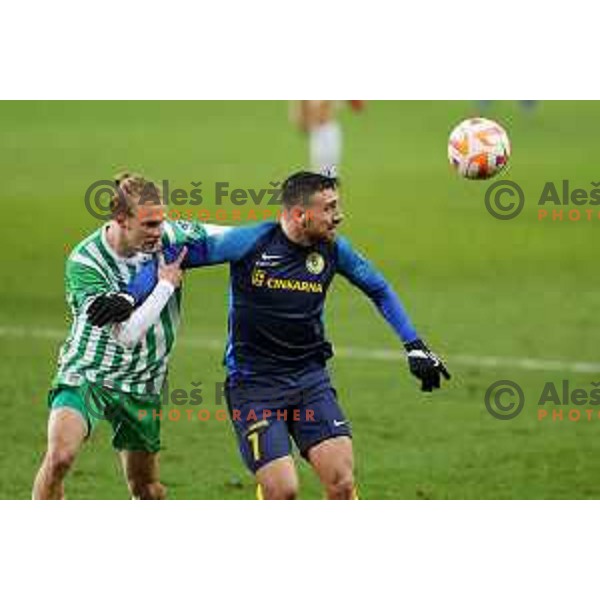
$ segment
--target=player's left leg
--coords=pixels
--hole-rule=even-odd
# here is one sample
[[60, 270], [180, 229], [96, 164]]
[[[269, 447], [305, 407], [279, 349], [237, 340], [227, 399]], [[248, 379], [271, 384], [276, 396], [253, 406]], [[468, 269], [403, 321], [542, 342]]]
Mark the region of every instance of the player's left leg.
[[160, 427], [161, 422], [160, 401], [159, 395], [143, 396], [101, 388], [101, 393], [107, 409], [105, 413], [110, 422], [114, 432], [112, 443], [115, 450], [119, 452], [124, 474], [130, 493], [134, 499], [153, 500], [166, 499], [166, 488], [160, 483], [159, 474]]
[[355, 499], [353, 467], [353, 452], [350, 425], [339, 406], [335, 389], [331, 387], [320, 388], [303, 392], [295, 418], [290, 423], [291, 434], [303, 457], [308, 460], [323, 484], [328, 499]]
[[307, 453], [307, 458], [323, 484], [328, 499], [348, 500], [355, 499], [355, 491], [353, 469], [353, 451], [351, 438], [343, 436], [327, 439], [310, 448]]
[[133, 499], [146, 500], [161, 500], [166, 498], [166, 487], [160, 483], [159, 476], [159, 454], [142, 451], [134, 451], [124, 450], [119, 453], [126, 481]]

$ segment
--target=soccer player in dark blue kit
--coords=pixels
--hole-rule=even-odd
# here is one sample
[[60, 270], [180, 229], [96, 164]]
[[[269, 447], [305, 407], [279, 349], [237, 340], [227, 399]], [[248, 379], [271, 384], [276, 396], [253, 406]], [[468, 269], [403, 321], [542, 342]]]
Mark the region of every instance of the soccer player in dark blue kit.
[[[446, 367], [418, 336], [399, 299], [380, 273], [342, 237], [335, 236], [342, 219], [337, 179], [316, 173], [298, 172], [284, 182], [282, 192], [282, 218], [278, 221], [243, 227], [208, 227], [206, 239], [188, 245], [183, 269], [230, 262], [230, 297], [227, 341], [224, 360], [227, 371], [225, 391], [231, 418], [244, 462], [256, 476], [259, 497], [267, 499], [294, 499], [298, 492], [298, 478], [291, 452], [290, 436], [318, 475], [329, 499], [352, 499], [356, 497], [353, 470], [353, 453], [350, 426], [338, 402], [326, 365], [333, 352], [324, 332], [323, 309], [327, 291], [335, 274], [339, 272], [368, 296], [405, 345], [411, 372], [422, 382], [422, 390], [428, 392], [440, 387], [441, 376], [451, 378]], [[156, 283], [156, 264], [150, 264], [128, 288], [138, 305], [150, 293]], [[123, 299], [123, 313], [116, 317], [114, 298], [113, 303], [97, 320], [101, 323], [126, 318], [127, 306]], [[162, 249], [168, 263], [181, 253], [180, 245]]]

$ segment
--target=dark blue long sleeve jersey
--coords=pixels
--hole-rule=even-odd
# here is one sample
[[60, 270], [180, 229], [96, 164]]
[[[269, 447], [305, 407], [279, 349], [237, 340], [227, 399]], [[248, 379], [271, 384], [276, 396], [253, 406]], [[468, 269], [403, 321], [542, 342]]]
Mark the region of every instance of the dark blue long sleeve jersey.
[[[229, 374], [264, 376], [278, 375], [322, 368], [333, 353], [324, 333], [323, 311], [326, 295], [335, 273], [340, 273], [369, 297], [403, 342], [412, 341], [418, 337], [398, 297], [384, 278], [363, 256], [354, 250], [347, 239], [338, 236], [333, 243], [323, 242], [306, 248], [289, 240], [278, 223], [269, 222], [251, 226], [209, 228], [209, 236], [199, 241], [186, 244], [188, 252], [182, 268], [191, 268], [224, 263], [230, 263], [230, 286], [228, 336], [225, 353], [225, 363]], [[157, 260], [144, 268], [128, 288], [138, 305], [149, 295], [157, 282]], [[164, 248], [165, 260], [171, 263], [183, 247], [174, 245]]]

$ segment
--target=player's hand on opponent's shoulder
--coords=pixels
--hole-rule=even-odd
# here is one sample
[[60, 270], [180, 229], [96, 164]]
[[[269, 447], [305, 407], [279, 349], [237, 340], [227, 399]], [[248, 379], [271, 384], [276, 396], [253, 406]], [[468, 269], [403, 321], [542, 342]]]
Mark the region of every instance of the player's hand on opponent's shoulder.
[[158, 260], [158, 279], [168, 281], [176, 288], [180, 286], [182, 281], [183, 276], [182, 263], [187, 254], [187, 247], [184, 246], [182, 250], [175, 260], [167, 264], [162, 251], [159, 255]]
[[[131, 315], [135, 308], [135, 298], [129, 294], [122, 292], [112, 292], [96, 297], [87, 309], [88, 320], [94, 327], [103, 327], [110, 324], [120, 323], [126, 321]], [[159, 253], [158, 260], [158, 279], [168, 281], [176, 288], [180, 286], [183, 274], [181, 267], [183, 261], [187, 253], [187, 249], [185, 246], [173, 262], [166, 264], [162, 252]]]
[[448, 380], [452, 377], [451, 376], [442, 360], [430, 350], [422, 340], [418, 339], [404, 345], [407, 352], [407, 357], [411, 373], [422, 382], [421, 390], [425, 392], [432, 392], [435, 388], [440, 389], [441, 376]]

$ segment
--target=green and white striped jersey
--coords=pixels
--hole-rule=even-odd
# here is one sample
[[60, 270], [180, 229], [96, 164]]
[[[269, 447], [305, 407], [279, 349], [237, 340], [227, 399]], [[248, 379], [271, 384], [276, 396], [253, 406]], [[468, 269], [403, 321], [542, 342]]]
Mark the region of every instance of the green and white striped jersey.
[[[129, 258], [119, 257], [107, 243], [105, 225], [78, 244], [67, 260], [65, 281], [67, 301], [71, 311], [72, 321], [70, 332], [59, 353], [58, 368], [53, 384], [77, 386], [85, 381], [96, 382], [108, 388], [139, 394], [160, 393], [167, 372], [169, 356], [174, 344], [180, 317], [180, 288], [175, 292], [161, 312], [159, 321], [150, 328], [141, 342], [130, 348], [117, 341], [111, 327], [95, 328], [89, 323], [86, 313], [88, 306], [98, 295], [122, 290], [153, 255], [141, 252]], [[165, 221], [162, 239], [163, 244], [203, 240], [206, 236], [206, 228], [200, 223], [191, 221]]]

